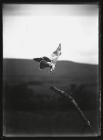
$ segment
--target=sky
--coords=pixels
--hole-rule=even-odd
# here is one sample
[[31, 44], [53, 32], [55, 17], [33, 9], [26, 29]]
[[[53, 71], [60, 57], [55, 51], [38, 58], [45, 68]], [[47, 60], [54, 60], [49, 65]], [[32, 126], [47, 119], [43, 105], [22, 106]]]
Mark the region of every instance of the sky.
[[60, 42], [61, 44], [61, 50], [62, 54], [59, 58], [59, 60], [68, 60], [83, 63], [98, 64], [98, 52], [99, 48], [98, 43], [98, 5], [94, 4], [85, 5], [75, 5], [65, 4], [67, 5], [59, 4], [61, 5], [53, 4], [4, 4], [3, 7], [3, 58], [11, 58], [28, 59], [32, 59], [38, 57], [46, 56], [50, 57], [53, 51], [55, 51], [59, 44]]

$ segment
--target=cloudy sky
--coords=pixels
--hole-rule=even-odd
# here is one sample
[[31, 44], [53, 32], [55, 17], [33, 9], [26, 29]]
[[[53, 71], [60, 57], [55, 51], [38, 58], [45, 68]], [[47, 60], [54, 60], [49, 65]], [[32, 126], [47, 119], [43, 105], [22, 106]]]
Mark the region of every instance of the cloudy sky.
[[70, 60], [78, 62], [96, 64], [98, 64], [98, 48], [99, 50], [98, 42], [98, 5], [66, 5], [42, 4], [43, 5], [37, 4], [4, 4], [3, 7], [3, 58], [15, 58], [28, 59], [32, 59], [36, 57], [47, 56], [49, 57], [54, 50], [58, 47], [59, 43], [61, 43], [62, 50], [62, 54], [59, 59], [60, 60]]

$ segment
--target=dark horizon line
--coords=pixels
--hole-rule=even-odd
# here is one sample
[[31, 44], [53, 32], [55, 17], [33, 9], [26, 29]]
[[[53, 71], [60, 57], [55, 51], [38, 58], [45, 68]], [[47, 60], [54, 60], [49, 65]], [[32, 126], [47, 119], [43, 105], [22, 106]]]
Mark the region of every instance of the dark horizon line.
[[[93, 65], [99, 66], [97, 65], [99, 64], [88, 63], [84, 62], [83, 64], [83, 62], [79, 62], [71, 60], [59, 60], [56, 62], [60, 61], [58, 62], [64, 62], [62, 61], [66, 62], [70, 62], [80, 64]], [[33, 60], [35, 58], [30, 59], [22, 58], [3, 58], [4, 61], [4, 59], [7, 60], [7, 59], [10, 60]]]

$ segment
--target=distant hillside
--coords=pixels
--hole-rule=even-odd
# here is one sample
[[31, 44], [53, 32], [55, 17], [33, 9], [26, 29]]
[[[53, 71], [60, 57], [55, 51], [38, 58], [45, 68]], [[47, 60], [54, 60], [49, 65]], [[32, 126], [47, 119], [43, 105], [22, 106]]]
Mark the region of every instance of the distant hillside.
[[[29, 78], [30, 76], [32, 80], [34, 79], [39, 80], [40, 78], [41, 82], [43, 80], [48, 80], [51, 75], [53, 75], [54, 78], [55, 76], [55, 80], [69, 79], [70, 80], [78, 81], [78, 80], [82, 82], [85, 81], [90, 82], [88, 81], [92, 81], [96, 82], [97, 81], [98, 73], [98, 67], [97, 65], [85, 64], [81, 63], [77, 63], [70, 61], [58, 61], [56, 67], [55, 71], [52, 74], [50, 73], [48, 68], [44, 70], [40, 70], [39, 67], [39, 63], [35, 62], [34, 60], [20, 59], [4, 59], [3, 62], [3, 76], [6, 81], [10, 80], [9, 82], [16, 78], [16, 81], [21, 76], [26, 78], [27, 77]], [[10, 78], [7, 78], [8, 77]]]
[[[31, 109], [32, 107], [33, 111], [35, 107], [40, 108], [41, 108], [41, 101], [44, 106], [44, 108], [51, 109], [55, 109], [56, 107], [60, 109], [63, 107], [63, 110], [67, 108], [73, 108], [69, 105], [65, 103], [67, 102], [61, 98], [50, 90], [50, 87], [52, 84], [68, 93], [69, 93], [71, 89], [72, 93], [72, 94], [81, 107], [84, 108], [88, 109], [92, 108], [96, 109], [97, 103], [98, 81], [98, 67], [97, 65], [93, 65], [78, 63], [73, 62], [69, 61], [58, 61], [56, 67], [55, 71], [52, 73], [47, 69], [41, 70], [39, 68], [39, 63], [38, 63], [33, 60], [12, 59], [4, 59], [3, 62], [3, 75], [4, 87], [4, 91], [6, 98], [6, 105], [9, 109], [13, 107], [19, 109]], [[21, 105], [24, 104], [24, 106]]]

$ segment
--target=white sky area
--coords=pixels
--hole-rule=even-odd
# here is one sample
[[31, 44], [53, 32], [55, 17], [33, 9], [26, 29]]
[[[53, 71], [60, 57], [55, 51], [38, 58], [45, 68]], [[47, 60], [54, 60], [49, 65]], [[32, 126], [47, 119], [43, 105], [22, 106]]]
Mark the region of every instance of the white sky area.
[[98, 43], [98, 5], [62, 5], [35, 4], [4, 4], [3, 7], [3, 58], [13, 58], [28, 59], [32, 59], [38, 57], [47, 56], [49, 57], [52, 53], [58, 46], [60, 42], [61, 44], [61, 50], [62, 54], [59, 58], [59, 60], [71, 60], [77, 62], [85, 63], [98, 64], [98, 48], [99, 50]]

